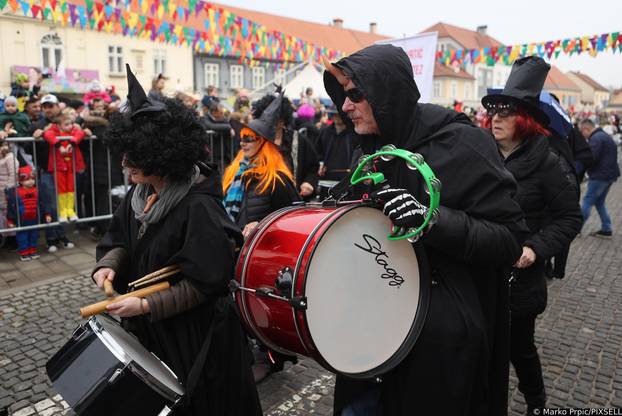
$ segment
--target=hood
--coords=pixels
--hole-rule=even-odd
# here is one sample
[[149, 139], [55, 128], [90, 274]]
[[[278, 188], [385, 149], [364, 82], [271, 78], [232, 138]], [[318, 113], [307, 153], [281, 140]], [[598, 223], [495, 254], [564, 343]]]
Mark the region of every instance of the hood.
[[223, 199], [222, 183], [221, 178], [216, 165], [206, 163], [202, 162], [198, 162], [197, 165], [199, 167], [201, 175], [198, 181], [190, 188], [189, 194], [206, 194], [221, 200]]
[[[380, 143], [384, 144], [389, 142], [397, 143], [406, 131], [410, 130], [413, 112], [417, 104], [420, 94], [413, 77], [412, 67], [409, 59], [403, 49], [390, 45], [372, 45], [338, 61], [334, 65], [343, 71], [353, 82], [360, 89], [364, 92], [371, 106], [381, 134]], [[327, 71], [324, 71], [324, 82], [326, 90], [348, 124], [352, 127], [352, 124], [342, 111], [345, 95], [342, 87], [334, 76]]]
[[[420, 93], [414, 80], [411, 63], [403, 49], [390, 45], [373, 45], [340, 60], [334, 64], [352, 79], [353, 83], [364, 92], [371, 106], [380, 130], [380, 136], [360, 136], [362, 150], [369, 154], [388, 142], [399, 148], [411, 149], [424, 139], [429, 137], [446, 125], [454, 123], [472, 124], [466, 115], [434, 105], [426, 104], [418, 104]], [[349, 119], [342, 111], [345, 95], [342, 87], [333, 75], [325, 70], [324, 81], [326, 90], [349, 126], [353, 127]]]

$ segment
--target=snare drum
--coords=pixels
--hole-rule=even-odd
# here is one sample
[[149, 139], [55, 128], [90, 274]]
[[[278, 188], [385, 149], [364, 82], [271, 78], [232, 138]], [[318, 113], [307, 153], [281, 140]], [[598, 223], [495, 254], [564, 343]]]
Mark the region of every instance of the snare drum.
[[391, 221], [377, 209], [360, 203], [351, 203], [336, 207], [316, 205], [288, 207], [274, 213], [263, 220], [245, 242], [236, 269], [237, 290], [236, 300], [246, 326], [263, 343], [275, 351], [290, 355], [294, 353], [312, 357], [328, 370], [354, 378], [369, 378], [385, 373], [395, 367], [411, 350], [423, 326], [429, 298], [429, 273], [422, 247], [404, 240], [387, 240], [391, 227]]
[[154, 355], [145, 349], [135, 337], [127, 332], [113, 319], [105, 315], [99, 315], [93, 317], [75, 330], [71, 338], [46, 364], [47, 373], [56, 390], [78, 415], [167, 415], [184, 394], [184, 390], [174, 373]]

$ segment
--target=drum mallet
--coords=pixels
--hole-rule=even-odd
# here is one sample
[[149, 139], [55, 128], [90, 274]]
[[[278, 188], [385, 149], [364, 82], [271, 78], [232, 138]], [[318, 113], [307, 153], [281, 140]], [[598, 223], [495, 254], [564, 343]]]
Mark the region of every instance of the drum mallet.
[[83, 318], [87, 318], [91, 316], [105, 312], [108, 305], [120, 300], [130, 297], [134, 297], [143, 298], [153, 293], [165, 290], [170, 288], [170, 282], [162, 282], [131, 292], [130, 292], [120, 296], [93, 304], [84, 307], [80, 309], [80, 313]]
[[105, 279], [103, 283], [103, 288], [105, 293], [107, 297], [111, 297], [114, 295], [114, 291], [113, 287], [112, 282], [111, 280]]

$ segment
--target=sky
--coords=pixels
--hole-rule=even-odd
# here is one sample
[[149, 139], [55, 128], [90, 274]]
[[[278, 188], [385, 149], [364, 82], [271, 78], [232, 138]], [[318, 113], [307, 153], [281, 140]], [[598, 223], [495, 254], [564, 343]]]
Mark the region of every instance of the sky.
[[[392, 37], [400, 37], [414, 35], [440, 21], [473, 30], [482, 25], [488, 25], [488, 34], [505, 44], [519, 44], [622, 31], [622, 0], [594, 0], [590, 1], [568, 0], [523, 0], [519, 1], [497, 0], [450, 0], [430, 1], [376, 0], [309, 0], [305, 1], [287, 0], [219, 0], [222, 4], [325, 24], [338, 17], [344, 19], [344, 27], [368, 32], [370, 21], [378, 24], [378, 33]], [[606, 87], [622, 88], [622, 54], [608, 51], [594, 58], [588, 55], [566, 57], [562, 54], [550, 62], [566, 72], [570, 70], [584, 72]]]

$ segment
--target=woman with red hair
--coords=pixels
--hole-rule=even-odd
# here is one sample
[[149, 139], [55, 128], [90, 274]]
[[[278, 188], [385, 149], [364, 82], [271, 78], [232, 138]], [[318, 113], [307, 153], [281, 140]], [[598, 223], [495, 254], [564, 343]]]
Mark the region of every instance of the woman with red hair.
[[549, 119], [539, 106], [539, 97], [550, 66], [538, 57], [526, 57], [516, 61], [502, 94], [492, 94], [484, 97], [481, 102], [487, 110], [486, 126], [490, 128], [506, 167], [513, 175], [519, 185], [515, 198], [523, 210], [529, 233], [523, 242], [523, 252], [513, 269], [510, 288], [511, 332], [511, 352], [510, 359], [519, 380], [519, 389], [525, 398], [529, 415], [533, 415], [535, 410], [545, 407], [546, 397], [540, 361], [534, 339], [536, 317], [546, 309], [547, 291], [545, 272], [545, 260], [553, 256], [569, 244], [581, 229], [582, 221], [577, 195], [572, 182], [574, 178], [566, 177], [560, 165], [559, 156], [549, 150], [547, 127]]

